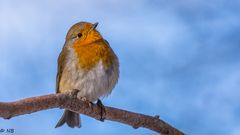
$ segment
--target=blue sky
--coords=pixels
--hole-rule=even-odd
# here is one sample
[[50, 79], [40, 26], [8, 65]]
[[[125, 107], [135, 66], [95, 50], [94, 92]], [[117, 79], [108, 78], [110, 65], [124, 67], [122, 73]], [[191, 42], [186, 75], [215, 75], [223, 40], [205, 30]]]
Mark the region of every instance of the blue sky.
[[[105, 105], [111, 106], [151, 115], [159, 114], [162, 119], [188, 134], [201, 135], [215, 134], [222, 135], [228, 134], [235, 135], [240, 134], [240, 45], [239, 31], [240, 33], [239, 1], [215, 0], [208, 1], [204, 0], [175, 0], [171, 1], [157, 0], [148, 1], [144, 0], [119, 0], [85, 1], [69, 0], [64, 2], [57, 0], [38, 0], [34, 1], [0, 0], [0, 91], [0, 101], [12, 101], [28, 97], [50, 94], [55, 92], [55, 80], [58, 55], [64, 43], [66, 33], [70, 26], [80, 21], [99, 22], [98, 29], [109, 42], [120, 59], [120, 79], [112, 94], [102, 100]], [[0, 119], [0, 129], [14, 128], [16, 135], [34, 134], [39, 135], [43, 133], [47, 135], [82, 134], [123, 134], [154, 135], [155, 133], [146, 129], [137, 129], [121, 124], [109, 121], [103, 123], [82, 115], [82, 129], [71, 129], [66, 126], [57, 129], [53, 128], [63, 112], [58, 108], [16, 117], [10, 120]]]

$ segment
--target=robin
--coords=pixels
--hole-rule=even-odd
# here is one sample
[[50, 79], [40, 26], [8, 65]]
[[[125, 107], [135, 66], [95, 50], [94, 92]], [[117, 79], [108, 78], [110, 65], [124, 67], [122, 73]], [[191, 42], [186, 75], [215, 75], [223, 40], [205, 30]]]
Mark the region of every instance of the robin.
[[[58, 58], [58, 69], [56, 83], [56, 93], [63, 93], [70, 92], [74, 90], [78, 90], [77, 97], [86, 101], [93, 102], [97, 101], [97, 104], [104, 107], [98, 97], [109, 95], [116, 84], [119, 76], [119, 64], [118, 59], [116, 55], [113, 51], [108, 43], [96, 29], [98, 23], [93, 24], [88, 22], [79, 22], [72, 26], [69, 30], [66, 36], [66, 40], [62, 50]], [[69, 110], [65, 110], [61, 118], [55, 127], [60, 127], [65, 123], [72, 128], [77, 127], [81, 127], [80, 117], [78, 113], [73, 112]]]

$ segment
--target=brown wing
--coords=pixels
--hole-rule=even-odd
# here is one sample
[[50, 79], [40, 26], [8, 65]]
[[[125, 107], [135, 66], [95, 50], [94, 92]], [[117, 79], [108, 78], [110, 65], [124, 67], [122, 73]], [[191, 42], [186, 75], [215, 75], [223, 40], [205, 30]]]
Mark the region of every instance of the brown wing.
[[66, 64], [66, 55], [67, 51], [66, 53], [67, 50], [63, 48], [58, 58], [58, 68], [56, 80], [56, 93], [60, 93], [59, 88], [60, 81], [61, 79], [62, 73]]

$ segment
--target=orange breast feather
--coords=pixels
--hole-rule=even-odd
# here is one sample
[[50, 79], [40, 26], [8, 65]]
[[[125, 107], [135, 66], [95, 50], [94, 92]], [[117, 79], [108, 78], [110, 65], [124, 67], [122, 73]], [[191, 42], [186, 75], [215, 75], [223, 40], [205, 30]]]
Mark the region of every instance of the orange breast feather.
[[94, 67], [95, 67], [96, 63], [97, 65], [99, 61], [102, 60], [102, 62], [106, 68], [110, 66], [113, 62], [114, 58], [114, 54], [111, 49], [103, 39], [102, 39], [95, 42], [89, 44], [84, 44], [84, 42], [76, 42], [73, 46], [74, 49], [77, 57], [78, 57], [79, 62], [78, 63], [78, 67], [82, 69], [89, 70]]

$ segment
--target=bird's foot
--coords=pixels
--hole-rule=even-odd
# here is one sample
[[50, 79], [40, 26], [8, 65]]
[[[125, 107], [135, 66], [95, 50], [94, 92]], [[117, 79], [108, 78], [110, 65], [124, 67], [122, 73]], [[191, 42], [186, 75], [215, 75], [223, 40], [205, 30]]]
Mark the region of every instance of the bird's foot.
[[87, 103], [90, 108], [92, 108], [93, 103], [90, 101], [85, 97], [78, 97], [78, 99], [82, 100], [82, 101]]
[[100, 114], [101, 116], [99, 120], [103, 122], [105, 120], [106, 116], [106, 112], [105, 107], [102, 103], [100, 99], [98, 99], [97, 102], [97, 106], [100, 107], [101, 111], [100, 109]]
[[72, 98], [77, 98], [77, 95], [79, 91], [78, 89], [74, 89], [69, 92], [69, 96]]

